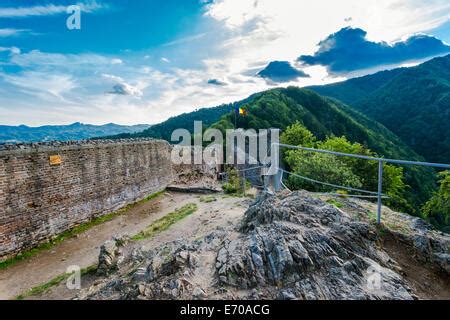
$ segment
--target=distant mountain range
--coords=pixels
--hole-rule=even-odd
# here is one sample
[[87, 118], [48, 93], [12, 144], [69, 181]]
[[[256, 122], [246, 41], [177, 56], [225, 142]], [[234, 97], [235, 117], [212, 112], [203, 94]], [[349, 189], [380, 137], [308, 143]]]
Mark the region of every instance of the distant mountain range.
[[68, 125], [52, 125], [36, 127], [31, 127], [23, 125], [15, 126], [10, 126], [0, 125], [0, 143], [4, 143], [8, 142], [12, 143], [25, 142], [51, 141], [55, 140], [62, 141], [87, 139], [95, 137], [101, 137], [123, 133], [130, 133], [139, 132], [149, 128], [151, 126], [144, 124], [128, 126], [115, 124], [111, 123], [103, 125], [97, 125], [83, 124], [78, 122]]

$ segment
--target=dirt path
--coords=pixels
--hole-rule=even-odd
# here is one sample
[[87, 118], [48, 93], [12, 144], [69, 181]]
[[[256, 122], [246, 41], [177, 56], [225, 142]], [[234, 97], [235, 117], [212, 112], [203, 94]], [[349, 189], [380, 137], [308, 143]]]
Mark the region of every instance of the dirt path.
[[29, 259], [20, 262], [6, 269], [0, 271], [0, 299], [10, 299], [36, 286], [47, 282], [59, 275], [65, 273], [68, 267], [74, 265], [84, 268], [96, 263], [100, 246], [106, 241], [117, 235], [128, 234], [133, 236], [156, 220], [182, 206], [188, 203], [194, 203], [198, 204], [198, 210], [192, 215], [179, 222], [147, 243], [148, 247], [183, 237], [199, 236], [203, 233], [214, 228], [219, 225], [223, 225], [232, 221], [243, 214], [245, 208], [240, 201], [236, 202], [236, 198], [225, 198], [220, 195], [216, 197], [217, 201], [206, 203], [200, 201], [200, 196], [194, 194], [167, 193], [151, 201], [135, 206], [126, 213], [100, 225], [96, 226], [73, 238], [67, 239], [50, 250], [41, 252]]

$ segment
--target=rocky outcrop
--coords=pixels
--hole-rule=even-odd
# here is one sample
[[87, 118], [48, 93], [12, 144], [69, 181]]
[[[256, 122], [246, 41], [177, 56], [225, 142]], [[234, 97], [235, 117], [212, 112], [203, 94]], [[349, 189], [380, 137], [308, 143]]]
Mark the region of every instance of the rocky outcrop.
[[[242, 221], [227, 229], [216, 230], [204, 238], [190, 241], [185, 239], [169, 243], [149, 251], [135, 249], [119, 263], [119, 272], [103, 279], [88, 291], [81, 294], [79, 298], [108, 299], [202, 299], [206, 298], [223, 299], [243, 298], [250, 299], [411, 299], [417, 298], [405, 279], [401, 268], [380, 246], [380, 234], [375, 226], [369, 223], [357, 221], [336, 207], [316, 198], [305, 192], [294, 192], [260, 196], [248, 209]], [[449, 237], [442, 234], [438, 241], [433, 233], [422, 233], [416, 244], [418, 250], [424, 249], [431, 256], [445, 256], [449, 243]], [[435, 265], [440, 265], [439, 259], [433, 259]]]
[[121, 248], [129, 241], [129, 235], [123, 235], [123, 236], [115, 238], [111, 240], [106, 241], [100, 248], [100, 253], [98, 259], [97, 275], [106, 275], [110, 273], [116, 269], [118, 264], [122, 258], [122, 252]]
[[250, 207], [246, 214], [241, 227], [243, 234], [237, 240], [226, 241], [220, 249], [217, 261], [218, 274], [221, 283], [242, 289], [248, 289], [269, 286], [277, 287], [281, 293], [279, 297], [307, 299], [412, 299], [411, 290], [398, 273], [394, 271], [398, 267], [387, 254], [376, 247], [377, 236], [375, 230], [367, 224], [353, 221], [340, 210], [308, 195], [296, 192], [291, 194], [265, 197]]

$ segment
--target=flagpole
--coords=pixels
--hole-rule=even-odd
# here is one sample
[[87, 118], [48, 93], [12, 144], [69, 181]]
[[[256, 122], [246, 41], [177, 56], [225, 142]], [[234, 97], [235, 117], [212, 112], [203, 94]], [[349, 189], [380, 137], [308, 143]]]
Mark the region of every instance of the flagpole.
[[237, 113], [239, 112], [236, 112], [236, 104], [234, 108], [234, 115], [235, 119], [234, 123], [235, 121], [234, 126], [236, 130], [237, 128]]

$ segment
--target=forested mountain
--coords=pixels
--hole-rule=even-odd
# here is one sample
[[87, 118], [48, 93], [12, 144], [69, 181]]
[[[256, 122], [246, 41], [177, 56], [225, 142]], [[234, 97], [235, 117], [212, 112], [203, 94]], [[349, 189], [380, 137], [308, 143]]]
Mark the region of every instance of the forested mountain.
[[314, 91], [323, 96], [332, 97], [352, 106], [357, 104], [368, 97], [375, 91], [383, 86], [397, 76], [404, 72], [407, 68], [397, 68], [397, 69], [381, 71], [376, 73], [361, 77], [354, 78], [341, 82], [319, 86], [321, 85], [306, 87], [306, 88]]
[[50, 125], [38, 127], [31, 127], [23, 125], [17, 126], [10, 126], [0, 125], [0, 143], [11, 142], [11, 143], [24, 142], [28, 142], [51, 141], [55, 140], [59, 141], [80, 140], [96, 137], [101, 137], [123, 133], [128, 133], [139, 132], [146, 129], [151, 126], [146, 124], [129, 126], [113, 124], [97, 125], [83, 124], [78, 122], [68, 125]]
[[450, 163], [450, 55], [433, 59], [415, 67], [409, 68], [402, 68], [353, 79], [340, 83], [323, 86], [309, 87], [320, 94], [338, 99], [344, 102], [384, 125], [400, 137], [403, 141], [429, 161], [436, 162]]
[[[248, 111], [248, 116], [238, 116], [237, 126], [241, 128], [251, 128], [258, 129], [274, 127], [284, 129], [290, 125], [299, 122], [310, 131], [319, 139], [323, 140], [329, 136], [345, 137], [351, 142], [357, 142], [369, 148], [377, 154], [384, 157], [414, 160], [422, 160], [424, 159], [406, 145], [394, 134], [383, 126], [349, 107], [339, 101], [323, 97], [310, 90], [292, 87], [269, 90], [254, 98], [251, 102], [242, 106]], [[407, 197], [410, 203], [417, 205], [427, 200], [435, 186], [433, 171], [427, 168], [419, 167], [405, 168], [405, 181], [411, 188]], [[234, 127], [234, 113], [228, 113], [212, 126], [222, 130]]]

